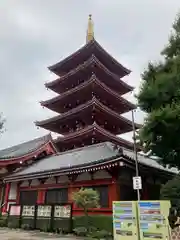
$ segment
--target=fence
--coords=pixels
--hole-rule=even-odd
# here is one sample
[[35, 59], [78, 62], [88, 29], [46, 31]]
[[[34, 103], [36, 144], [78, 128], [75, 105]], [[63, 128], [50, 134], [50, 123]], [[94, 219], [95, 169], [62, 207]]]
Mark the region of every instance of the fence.
[[72, 205], [68, 203], [69, 204], [61, 204], [47, 205], [43, 204], [33, 205], [18, 205], [16, 204], [10, 205], [9, 209], [8, 220], [8, 225], [12, 227], [20, 228], [24, 226], [28, 227], [31, 229], [37, 229], [45, 231], [55, 231], [60, 230], [58, 231], [72, 232]]
[[171, 230], [171, 240], [180, 240], [180, 227], [176, 227], [175, 229]]

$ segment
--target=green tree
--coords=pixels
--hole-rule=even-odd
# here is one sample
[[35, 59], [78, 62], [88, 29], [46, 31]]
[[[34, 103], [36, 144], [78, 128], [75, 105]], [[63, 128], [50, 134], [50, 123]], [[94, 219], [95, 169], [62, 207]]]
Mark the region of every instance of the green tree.
[[2, 116], [2, 114], [0, 114], [0, 133], [2, 133], [4, 129], [4, 126], [5, 120]]
[[178, 167], [180, 170], [180, 98], [180, 15], [178, 17], [173, 25], [173, 30], [167, 45], [161, 53], [163, 60], [157, 63], [150, 63], [142, 75], [143, 81], [138, 95], [137, 96], [139, 107], [147, 113], [144, 125], [139, 132], [139, 137], [145, 151], [152, 150], [152, 153], [160, 157], [161, 164]]
[[84, 216], [86, 217], [86, 226], [88, 230], [89, 228], [89, 222], [88, 209], [93, 208], [97, 208], [99, 205], [99, 196], [98, 192], [92, 189], [88, 188], [82, 188], [78, 191], [73, 193], [72, 198], [74, 202], [78, 207], [82, 208], [84, 212]]
[[173, 178], [173, 179], [168, 181], [167, 183], [163, 185], [161, 189], [160, 196], [162, 200], [171, 200], [171, 205], [177, 209], [179, 209], [180, 207], [180, 177], [179, 175]]

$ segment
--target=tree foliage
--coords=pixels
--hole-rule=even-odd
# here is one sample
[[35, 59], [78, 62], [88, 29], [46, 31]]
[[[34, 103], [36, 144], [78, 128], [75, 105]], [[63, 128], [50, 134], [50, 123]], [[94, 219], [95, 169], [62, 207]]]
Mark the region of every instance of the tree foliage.
[[170, 200], [171, 202], [172, 207], [176, 207], [174, 208], [179, 209], [180, 207], [180, 177], [179, 175], [177, 176], [171, 180], [170, 180], [165, 184], [163, 185], [161, 189], [160, 196], [162, 200]]
[[78, 191], [73, 193], [72, 198], [75, 204], [79, 207], [83, 209], [85, 217], [86, 217], [86, 224], [88, 230], [88, 209], [93, 208], [97, 208], [99, 205], [99, 196], [98, 192], [92, 189], [88, 188], [82, 188]]
[[163, 61], [156, 63], [149, 63], [147, 68], [142, 75], [143, 81], [138, 95], [137, 96], [139, 107], [148, 114], [146, 119], [143, 128], [139, 132], [139, 136], [141, 143], [145, 143], [145, 151], [152, 150], [152, 153], [160, 157], [163, 164], [177, 167], [180, 169], [180, 106], [180, 15], [178, 17], [173, 25], [173, 30], [169, 39], [169, 42], [162, 52]]
[[99, 196], [98, 192], [90, 188], [82, 188], [78, 191], [73, 193], [73, 200], [78, 207], [82, 208], [86, 211], [90, 208], [97, 208], [99, 203]]
[[4, 126], [5, 120], [2, 116], [2, 114], [0, 114], [0, 133], [2, 133], [4, 129]]

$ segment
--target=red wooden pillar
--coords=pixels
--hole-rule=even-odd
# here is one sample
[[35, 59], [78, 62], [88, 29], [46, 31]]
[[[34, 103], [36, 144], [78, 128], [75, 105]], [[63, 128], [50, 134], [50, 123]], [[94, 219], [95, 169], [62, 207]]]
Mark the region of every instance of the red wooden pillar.
[[5, 187], [5, 193], [4, 202], [1, 204], [4, 204], [2, 211], [2, 212], [6, 213], [7, 212], [8, 202], [9, 195], [10, 189], [11, 184], [9, 183], [7, 183]]
[[109, 186], [109, 208], [112, 208], [112, 203], [113, 201], [117, 201], [121, 198], [120, 197], [119, 185], [116, 179], [114, 178], [112, 178], [112, 182]]
[[45, 189], [39, 189], [38, 191], [37, 204], [44, 204], [45, 198]]

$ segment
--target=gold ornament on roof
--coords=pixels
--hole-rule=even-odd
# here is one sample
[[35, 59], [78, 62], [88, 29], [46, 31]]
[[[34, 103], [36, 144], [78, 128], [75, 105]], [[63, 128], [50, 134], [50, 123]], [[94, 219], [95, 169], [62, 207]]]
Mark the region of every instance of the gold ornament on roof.
[[94, 25], [92, 20], [92, 16], [90, 13], [88, 21], [88, 26], [86, 39], [86, 43], [87, 43], [93, 40], [94, 38]]

